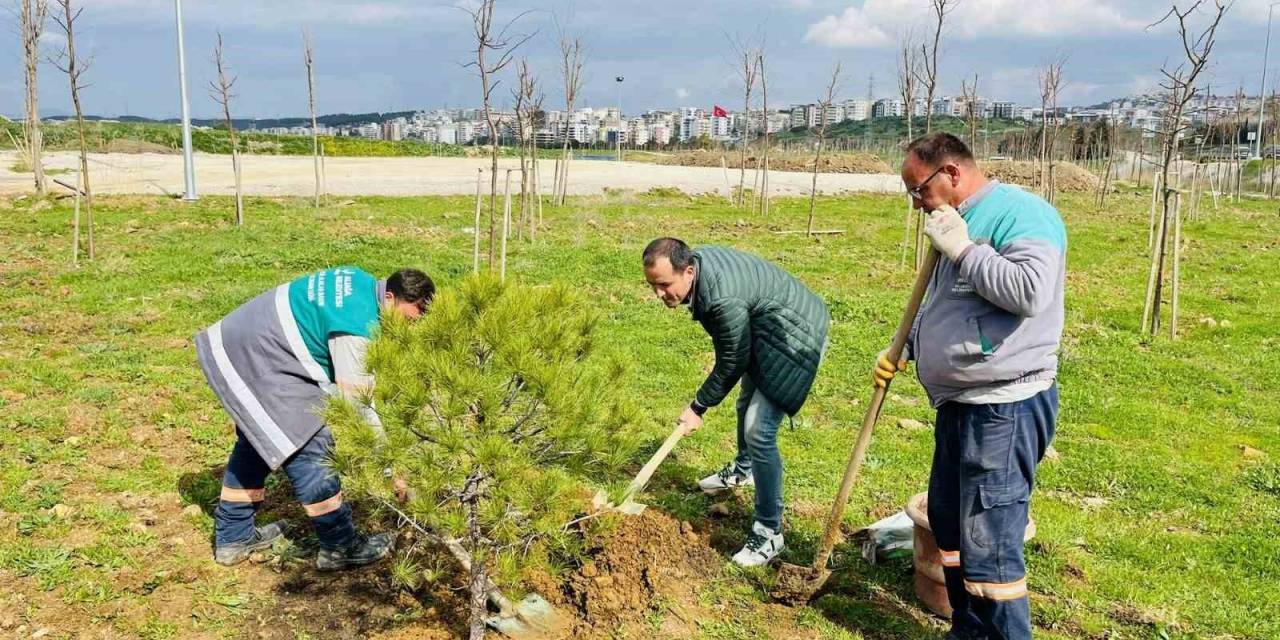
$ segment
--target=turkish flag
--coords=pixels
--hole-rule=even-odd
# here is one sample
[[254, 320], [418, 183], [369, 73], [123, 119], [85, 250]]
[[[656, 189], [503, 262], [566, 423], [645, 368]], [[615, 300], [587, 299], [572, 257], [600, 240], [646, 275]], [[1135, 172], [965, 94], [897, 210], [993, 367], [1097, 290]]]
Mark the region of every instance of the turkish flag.
[[723, 108], [717, 105], [713, 106], [713, 117], [722, 118], [727, 117], [727, 111]]

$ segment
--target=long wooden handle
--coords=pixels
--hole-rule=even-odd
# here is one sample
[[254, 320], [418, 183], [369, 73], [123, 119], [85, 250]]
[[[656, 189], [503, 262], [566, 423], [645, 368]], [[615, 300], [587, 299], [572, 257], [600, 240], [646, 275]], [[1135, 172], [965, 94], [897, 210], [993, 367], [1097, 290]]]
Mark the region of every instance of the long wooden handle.
[[[813, 566], [818, 571], [825, 570], [838, 536], [844, 510], [869, 446], [874, 426], [877, 421], [889, 387], [889, 380], [882, 386], [876, 386], [843, 477], [842, 482], [832, 507], [821, 544]], [[895, 365], [900, 359], [916, 316], [918, 312], [938, 260], [938, 252], [930, 247], [923, 264], [917, 275], [913, 289], [886, 356]]]
[[623, 502], [630, 499], [637, 493], [642, 490], [658, 467], [662, 463], [682, 437], [687, 434], [687, 426], [683, 423], [679, 423], [640, 471], [628, 487], [622, 498]]

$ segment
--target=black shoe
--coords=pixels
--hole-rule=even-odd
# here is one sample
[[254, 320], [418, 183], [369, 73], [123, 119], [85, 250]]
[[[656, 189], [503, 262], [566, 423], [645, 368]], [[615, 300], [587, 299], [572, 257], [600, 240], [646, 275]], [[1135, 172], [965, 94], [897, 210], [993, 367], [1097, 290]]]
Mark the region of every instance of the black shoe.
[[978, 633], [953, 629], [942, 640], [987, 640], [986, 636]]
[[214, 552], [214, 559], [217, 564], [225, 566], [232, 566], [245, 560], [253, 553], [270, 547], [276, 539], [281, 537], [290, 528], [286, 520], [279, 520], [269, 524], [255, 528], [252, 536], [247, 540], [216, 546]]
[[321, 549], [317, 555], [316, 564], [318, 570], [329, 571], [365, 565], [375, 562], [387, 556], [392, 549], [394, 540], [394, 533], [388, 532], [370, 535], [358, 534], [350, 545], [334, 549]]

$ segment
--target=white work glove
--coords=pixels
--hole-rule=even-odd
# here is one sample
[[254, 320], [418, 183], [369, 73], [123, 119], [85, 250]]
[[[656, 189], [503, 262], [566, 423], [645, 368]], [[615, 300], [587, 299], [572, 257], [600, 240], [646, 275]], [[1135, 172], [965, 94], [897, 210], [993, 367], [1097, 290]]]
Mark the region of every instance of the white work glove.
[[974, 243], [969, 238], [966, 221], [952, 206], [944, 205], [929, 214], [925, 223], [924, 232], [938, 251], [954, 262], [958, 262], [966, 249]]

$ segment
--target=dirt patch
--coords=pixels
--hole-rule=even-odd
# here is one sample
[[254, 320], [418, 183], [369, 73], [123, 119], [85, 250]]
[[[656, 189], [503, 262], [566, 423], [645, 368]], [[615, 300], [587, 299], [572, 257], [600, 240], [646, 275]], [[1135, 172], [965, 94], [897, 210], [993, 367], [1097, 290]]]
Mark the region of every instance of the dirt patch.
[[[821, 165], [821, 172], [826, 173], [874, 174], [889, 174], [893, 172], [889, 165], [878, 157], [870, 154], [824, 154]], [[693, 150], [658, 156], [656, 160], [658, 164], [685, 166], [710, 167], [720, 167], [723, 160], [728, 169], [740, 169], [742, 157], [737, 153], [725, 153], [703, 150]], [[771, 170], [786, 171], [813, 171], [813, 156], [808, 154], [773, 153], [769, 157], [769, 166]], [[747, 153], [745, 166], [753, 171], [760, 159], [756, 153]]]
[[107, 142], [103, 151], [107, 153], [149, 153], [176, 154], [178, 150], [156, 143], [142, 140], [120, 139], [113, 139]]
[[718, 576], [723, 565], [722, 557], [686, 522], [681, 522], [654, 510], [647, 510], [639, 516], [625, 518], [582, 567], [569, 578], [564, 592], [568, 600], [587, 627], [612, 627], [619, 623], [640, 618], [652, 611], [662, 600], [679, 602], [696, 601], [697, 586]]
[[[1036, 187], [1040, 181], [1040, 167], [1035, 161], [987, 161], [981, 163], [982, 170], [990, 177], [997, 178], [1003, 182], [1028, 187]], [[1098, 177], [1077, 165], [1069, 163], [1056, 163], [1054, 171], [1054, 183], [1058, 191], [1069, 192], [1086, 192], [1095, 191], [1100, 183]]]

